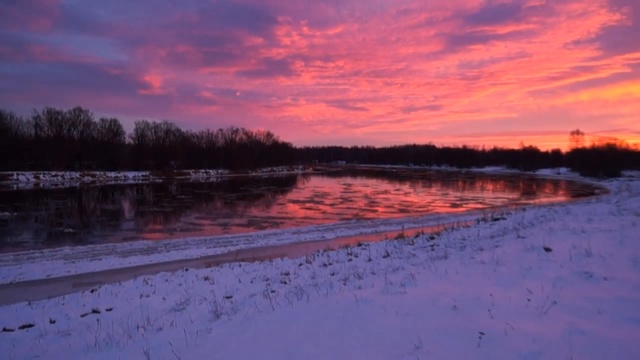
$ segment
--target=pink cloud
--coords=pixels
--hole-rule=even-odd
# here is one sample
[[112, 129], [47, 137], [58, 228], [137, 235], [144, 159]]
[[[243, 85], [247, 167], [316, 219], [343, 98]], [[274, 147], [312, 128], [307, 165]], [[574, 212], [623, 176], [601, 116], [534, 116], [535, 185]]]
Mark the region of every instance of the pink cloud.
[[[540, 128], [558, 135], [584, 124], [584, 131], [599, 132], [619, 125], [629, 137], [640, 128], [633, 120], [639, 112], [640, 48], [631, 42], [614, 40], [638, 29], [640, 5], [632, 0], [523, 0], [377, 1], [299, 2], [222, 0], [215, 2], [193, 0], [150, 7], [150, 1], [130, 2], [115, 0], [96, 7], [77, 2], [16, 3], [8, 8], [25, 26], [9, 20], [0, 26], [0, 72], [10, 82], [0, 89], [1, 106], [97, 106], [104, 112], [169, 119], [183, 126], [197, 128], [235, 125], [270, 129], [298, 145], [332, 143], [385, 144], [422, 142], [477, 143], [478, 138], [498, 144], [513, 143], [514, 133], [544, 146], [561, 143], [560, 138], [539, 134]], [[48, 11], [24, 15], [38, 4]]]

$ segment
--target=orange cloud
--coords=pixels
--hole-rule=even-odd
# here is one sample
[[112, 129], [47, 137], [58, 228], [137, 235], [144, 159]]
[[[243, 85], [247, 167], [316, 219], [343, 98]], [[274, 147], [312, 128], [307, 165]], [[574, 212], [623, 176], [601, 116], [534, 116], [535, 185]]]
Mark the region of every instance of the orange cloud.
[[[34, 29], [0, 47], [0, 54], [13, 52], [27, 55], [4, 66], [12, 70], [7, 77], [11, 84], [11, 104], [58, 99], [42, 82], [18, 74], [36, 74], [42, 63], [59, 71], [43, 72], [46, 83], [58, 83], [67, 78], [86, 78], [102, 69], [115, 77], [129, 76], [133, 81], [116, 83], [133, 89], [120, 97], [115, 89], [108, 97], [114, 106], [125, 103], [126, 109], [114, 109], [118, 113], [128, 112], [135, 102], [144, 104], [135, 115], [145, 111], [196, 128], [236, 125], [270, 129], [297, 145], [343, 143], [382, 145], [430, 141], [443, 144], [528, 145], [564, 148], [568, 131], [579, 127], [588, 134], [623, 128], [617, 135], [630, 138], [639, 128], [640, 47], [629, 40], [638, 28], [640, 7], [635, 1], [584, 0], [547, 1], [541, 0], [356, 1], [283, 3], [278, 1], [248, 1], [193, 2], [194, 7], [156, 8], [166, 16], [146, 17], [146, 0], [142, 0], [127, 14], [112, 14], [114, 25], [92, 18], [92, 36], [100, 39], [118, 54], [102, 54], [103, 47], [85, 49], [86, 41], [76, 45], [68, 35], [84, 25], [55, 23], [71, 16], [56, 16], [49, 29], [64, 28], [62, 32], [51, 35], [28, 36]], [[74, 99], [90, 107], [99, 84], [86, 84], [76, 90]], [[29, 98], [28, 85], [46, 94], [40, 99]], [[106, 17], [112, 9], [108, 3], [101, 5]], [[56, 8], [56, 12], [62, 15], [74, 7]], [[24, 39], [43, 39], [24, 45]]]

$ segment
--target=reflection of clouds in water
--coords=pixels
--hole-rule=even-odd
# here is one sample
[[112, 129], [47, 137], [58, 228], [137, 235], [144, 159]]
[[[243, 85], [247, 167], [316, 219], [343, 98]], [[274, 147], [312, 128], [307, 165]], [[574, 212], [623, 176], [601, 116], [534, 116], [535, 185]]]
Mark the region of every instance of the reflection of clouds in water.
[[[440, 212], [454, 212], [516, 202], [547, 201], [566, 197], [574, 185], [568, 182], [533, 179], [526, 176], [508, 176], [461, 173], [413, 173], [400, 171], [374, 172], [370, 171], [294, 177], [237, 178], [217, 183], [158, 183], [93, 187], [76, 190], [37, 191], [9, 193], [0, 200], [0, 204], [22, 203], [31, 204], [31, 210], [15, 229], [22, 242], [31, 242], [36, 246], [48, 236], [35, 234], [33, 223], [43, 218], [41, 229], [78, 227], [69, 221], [81, 221], [102, 237], [98, 241], [113, 242], [136, 238], [160, 239], [211, 235], [326, 223], [365, 218], [384, 218]], [[66, 245], [57, 239], [51, 246]], [[0, 241], [8, 242], [8, 238], [4, 236]]]

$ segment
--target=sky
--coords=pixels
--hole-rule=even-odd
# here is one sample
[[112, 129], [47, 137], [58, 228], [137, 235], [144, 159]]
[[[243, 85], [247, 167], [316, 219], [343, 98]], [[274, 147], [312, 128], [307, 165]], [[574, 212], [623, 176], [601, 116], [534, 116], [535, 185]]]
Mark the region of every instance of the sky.
[[295, 145], [366, 145], [381, 146], [411, 143], [513, 147], [530, 144], [544, 149], [568, 147], [570, 130], [581, 129], [590, 141], [610, 137], [640, 144], [640, 0], [137, 0], [1, 0], [0, 5], [0, 108], [26, 115], [45, 106], [69, 108], [77, 105], [91, 109], [96, 116], [117, 116], [129, 131], [137, 119], [168, 120], [188, 130], [234, 126], [269, 130]]

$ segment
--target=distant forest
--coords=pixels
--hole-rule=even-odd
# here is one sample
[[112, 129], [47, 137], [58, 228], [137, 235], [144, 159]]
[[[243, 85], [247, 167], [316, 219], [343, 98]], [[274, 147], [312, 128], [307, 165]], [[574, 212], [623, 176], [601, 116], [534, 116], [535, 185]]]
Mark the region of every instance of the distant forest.
[[459, 147], [440, 147], [430, 144], [377, 147], [353, 147], [331, 146], [297, 148], [268, 131], [231, 127], [222, 129], [197, 131], [183, 130], [171, 122], [140, 120], [135, 122], [133, 132], [127, 134], [118, 118], [95, 118], [90, 110], [80, 107], [67, 110], [46, 107], [41, 110], [34, 110], [30, 118], [23, 118], [10, 111], [0, 110], [0, 171], [30, 171], [146, 170], [168, 171], [183, 169], [226, 169], [234, 171], [244, 171], [264, 167], [331, 163], [432, 166], [449, 166], [459, 168], [499, 166], [526, 171], [532, 171], [543, 168], [567, 167], [585, 176], [618, 177], [623, 169], [640, 169], [640, 151], [616, 140], [584, 146], [584, 134], [577, 130], [570, 133], [573, 148], [566, 153], [558, 149], [543, 151], [533, 146], [524, 146], [518, 149]]

